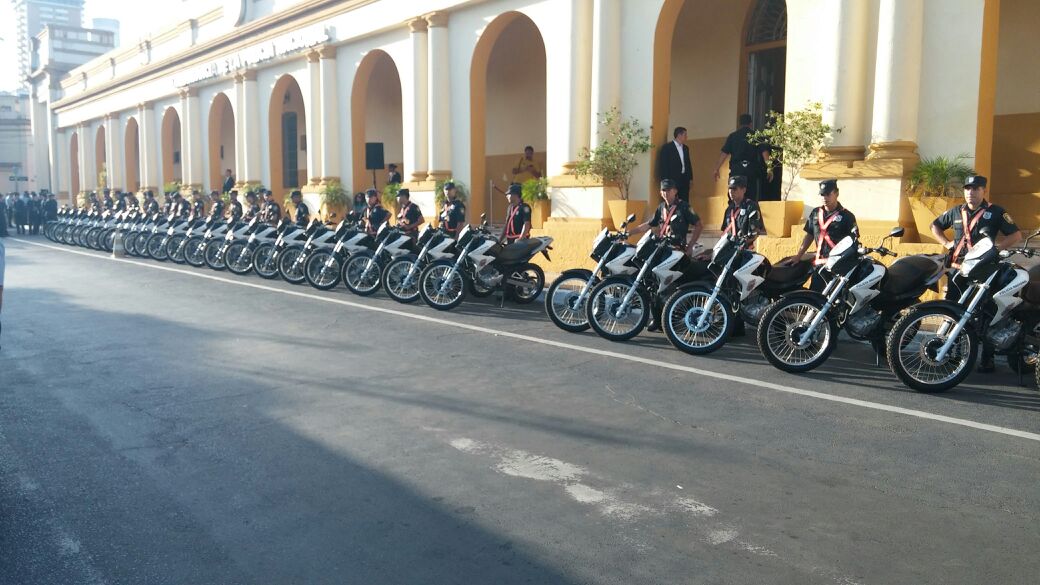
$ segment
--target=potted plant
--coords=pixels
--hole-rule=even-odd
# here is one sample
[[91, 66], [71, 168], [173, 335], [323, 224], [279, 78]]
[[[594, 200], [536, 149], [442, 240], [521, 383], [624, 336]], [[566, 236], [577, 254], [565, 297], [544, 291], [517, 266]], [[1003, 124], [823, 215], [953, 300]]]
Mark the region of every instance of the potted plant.
[[781, 201], [764, 201], [760, 203], [767, 234], [780, 237], [788, 237], [793, 223], [799, 223], [804, 209], [804, 203], [800, 201], [788, 201], [792, 189], [802, 170], [808, 165], [818, 161], [823, 149], [831, 140], [832, 128], [822, 121], [822, 104], [813, 101], [805, 109], [783, 113], [771, 111], [767, 114], [766, 127], [749, 135], [748, 139], [751, 144], [766, 144], [771, 148], [770, 163], [783, 168], [788, 178], [783, 188]]
[[391, 183], [384, 186], [381, 195], [381, 202], [383, 206], [389, 210], [396, 210], [396, 196], [398, 191], [402, 186], [398, 183]]
[[975, 174], [975, 170], [966, 162], [970, 157], [964, 154], [953, 157], [939, 156], [921, 159], [912, 171], [907, 181], [908, 200], [920, 238], [922, 243], [937, 243], [931, 234], [930, 227], [935, 218], [960, 203], [963, 184], [967, 177]]
[[337, 214], [341, 217], [345, 215], [347, 206], [352, 203], [352, 199], [343, 187], [341, 183], [337, 181], [330, 181], [323, 186], [320, 193], [321, 205], [321, 215], [327, 221]]
[[643, 216], [647, 205], [647, 201], [631, 201], [630, 196], [630, 189], [633, 173], [643, 155], [650, 151], [654, 146], [650, 141], [649, 129], [643, 127], [636, 119], [623, 117], [618, 109], [615, 107], [600, 116], [599, 131], [602, 141], [593, 149], [584, 148], [579, 154], [579, 159], [575, 169], [577, 175], [585, 177], [594, 177], [602, 181], [605, 186], [610, 185], [616, 186], [620, 193], [620, 199], [607, 201], [615, 227], [620, 226], [630, 214], [635, 213], [639, 217]]
[[548, 189], [548, 181], [544, 177], [536, 179], [529, 179], [522, 184], [522, 200], [530, 206], [532, 210], [532, 216], [531, 221], [533, 229], [541, 229], [549, 215], [550, 211]]

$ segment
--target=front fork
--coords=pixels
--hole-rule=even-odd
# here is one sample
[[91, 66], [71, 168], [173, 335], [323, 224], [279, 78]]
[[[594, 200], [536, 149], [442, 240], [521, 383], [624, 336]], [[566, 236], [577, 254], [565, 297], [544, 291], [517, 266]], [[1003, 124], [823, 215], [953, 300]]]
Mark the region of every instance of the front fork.
[[944, 326], [937, 331], [936, 335], [947, 335], [946, 340], [936, 355], [935, 361], [940, 362], [944, 361], [960, 334], [974, 315], [986, 292], [989, 288], [993, 277], [991, 276], [989, 280], [979, 285], [976, 293], [962, 316], [953, 327], [947, 332]]
[[579, 294], [574, 304], [574, 308], [581, 307], [584, 303], [587, 296], [597, 280], [598, 276], [602, 271], [607, 259], [607, 254], [604, 254], [582, 289]]
[[704, 310], [698, 320], [697, 325], [698, 330], [704, 330], [711, 312], [711, 308], [716, 301], [721, 290], [724, 282], [730, 273], [730, 269], [738, 254], [734, 253], [719, 276], [716, 282], [711, 294], [705, 304]]
[[620, 315], [627, 311], [632, 299], [636, 294], [636, 290], [640, 281], [641, 283], [650, 265], [650, 260], [644, 263], [634, 280], [629, 290], [624, 296], [620, 305], [616, 309], [616, 314]]
[[830, 281], [824, 291], [826, 297], [826, 301], [824, 305], [809, 324], [806, 330], [800, 337], [797, 344], [801, 347], [806, 346], [820, 325], [825, 319], [831, 308], [835, 306], [838, 297], [843, 291], [848, 280], [848, 276], [842, 275]]
[[459, 270], [468, 253], [469, 247], [467, 246], [462, 252], [456, 262], [452, 265], [452, 269], [445, 277], [437, 294], [443, 295], [446, 294], [448, 284]]

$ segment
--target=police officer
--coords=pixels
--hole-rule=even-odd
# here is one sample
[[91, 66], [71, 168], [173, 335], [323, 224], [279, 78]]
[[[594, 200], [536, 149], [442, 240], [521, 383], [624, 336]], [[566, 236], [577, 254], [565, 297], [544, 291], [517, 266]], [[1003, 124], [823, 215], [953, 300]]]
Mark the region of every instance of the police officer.
[[113, 209], [116, 213], [125, 211], [127, 207], [126, 195], [123, 193], [118, 191], [116, 192], [115, 203]]
[[[858, 238], [859, 234], [855, 216], [838, 202], [839, 190], [836, 178], [819, 182], [819, 194], [822, 205], [813, 209], [808, 216], [803, 229], [805, 235], [797, 253], [791, 260], [793, 262], [802, 256], [815, 241], [816, 247], [815, 266], [819, 267], [825, 264], [832, 249], [844, 238], [848, 236]], [[812, 275], [811, 289], [820, 292], [827, 285], [816, 269]]]
[[212, 204], [207, 220], [214, 223], [223, 219], [225, 205], [221, 197], [221, 195], [217, 190], [211, 191], [210, 197]]
[[[1006, 249], [1014, 246], [1022, 240], [1022, 233], [1009, 214], [1002, 207], [986, 202], [988, 178], [980, 175], [967, 177], [964, 186], [965, 203], [947, 211], [936, 219], [931, 226], [931, 231], [936, 240], [948, 249], [951, 268], [958, 269], [965, 256], [976, 243], [985, 238], [992, 238], [997, 248]], [[947, 286], [946, 298], [957, 302], [969, 284], [957, 271], [951, 271]], [[994, 371], [994, 347], [984, 340], [978, 372], [989, 373]], [[954, 240], [947, 240], [944, 231], [953, 228]]]
[[753, 131], [752, 127], [753, 119], [750, 114], [742, 114], [739, 119], [739, 128], [728, 136], [721, 150], [714, 174], [715, 181], [719, 180], [721, 166], [729, 159], [729, 176], [739, 175], [744, 176], [748, 182], [748, 196], [753, 199], [760, 200], [763, 180], [772, 181], [772, 169], [769, 161], [770, 150], [767, 145], [752, 145], [749, 138]]
[[294, 223], [299, 227], [306, 227], [309, 221], [310, 217], [309, 207], [302, 200], [302, 194], [298, 189], [291, 192], [291, 200], [295, 208], [295, 214]]
[[245, 205], [243, 220], [250, 221], [261, 213], [261, 209], [257, 202], [257, 196], [255, 192], [249, 191], [246, 195], [246, 207]]
[[148, 190], [144, 192], [143, 210], [145, 214], [150, 215], [157, 213], [160, 209], [159, 204], [156, 200], [152, 191]]
[[[721, 227], [722, 231], [733, 237], [743, 237], [753, 233], [756, 240], [759, 235], [765, 234], [765, 228], [758, 202], [747, 196], [748, 188], [748, 178], [741, 175], [731, 175], [728, 184], [728, 190], [730, 198], [730, 202], [726, 210]], [[749, 249], [753, 249], [753, 240]]]
[[[173, 198], [170, 192], [164, 192], [164, 200], [162, 212], [164, 216], [169, 216], [173, 211]], [[151, 191], [147, 191], [146, 193], [151, 193]]]
[[270, 190], [264, 190], [264, 205], [261, 214], [261, 220], [273, 225], [277, 224], [281, 218], [281, 207], [274, 201], [273, 194]]
[[[205, 204], [199, 191], [193, 189], [192, 193], [191, 216], [197, 219], [205, 216]], [[217, 198], [219, 199], [219, 193]]]
[[105, 210], [113, 210], [114, 203], [109, 189], [103, 189], [103, 198], [102, 205]]
[[440, 216], [440, 222], [445, 231], [454, 236], [457, 235], [465, 220], [465, 204], [458, 197], [456, 186], [454, 182], [449, 181], [444, 183], [443, 188], [445, 199]]
[[173, 204], [172, 209], [176, 217], [183, 219], [187, 219], [191, 212], [191, 204], [183, 198], [180, 192], [175, 192], [173, 196]]
[[513, 182], [507, 189], [506, 193], [508, 205], [506, 212], [507, 220], [499, 240], [509, 244], [530, 237], [532, 211], [530, 206], [523, 202], [521, 197], [522, 189], [521, 185]]
[[[678, 196], [678, 184], [673, 179], [663, 179], [660, 183], [660, 194], [663, 201], [656, 209], [651, 219], [629, 230], [630, 235], [640, 234], [654, 228], [660, 237], [671, 236], [675, 247], [691, 256], [704, 226], [697, 214], [690, 209], [689, 204]], [[656, 298], [647, 331], [661, 331], [658, 319], [662, 309], [662, 299]]]
[[366, 192], [367, 205], [363, 213], [363, 221], [365, 222], [366, 232], [370, 235], [375, 235], [378, 231], [382, 224], [388, 220], [391, 214], [381, 205], [379, 192], [375, 189], [368, 189]]
[[417, 239], [418, 231], [419, 227], [426, 221], [418, 205], [410, 202], [410, 191], [406, 188], [398, 189], [397, 196], [397, 202], [399, 211], [397, 217], [397, 225], [406, 234], [414, 240]]
[[230, 201], [228, 205], [228, 218], [233, 222], [239, 221], [243, 216], [243, 208], [242, 204], [238, 199], [238, 194], [237, 190], [232, 190], [228, 192]]

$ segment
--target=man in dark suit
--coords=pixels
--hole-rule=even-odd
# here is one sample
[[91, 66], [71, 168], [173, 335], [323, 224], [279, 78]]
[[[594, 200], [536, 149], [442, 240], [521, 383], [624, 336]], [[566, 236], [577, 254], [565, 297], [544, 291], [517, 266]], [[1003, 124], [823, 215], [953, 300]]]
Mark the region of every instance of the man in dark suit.
[[692, 165], [689, 148], [686, 144], [687, 138], [687, 130], [683, 127], [676, 127], [673, 133], [673, 141], [662, 146], [659, 151], [657, 168], [658, 179], [662, 181], [667, 179], [673, 181], [678, 190], [677, 198], [688, 203], [691, 181], [692, 183]]
[[222, 193], [229, 193], [234, 189], [235, 185], [235, 179], [233, 173], [231, 169], [226, 169], [225, 177], [222, 188]]
[[398, 168], [396, 164], [392, 163], [388, 165], [388, 179], [387, 184], [395, 184], [399, 185], [403, 182], [402, 175], [398, 172]]

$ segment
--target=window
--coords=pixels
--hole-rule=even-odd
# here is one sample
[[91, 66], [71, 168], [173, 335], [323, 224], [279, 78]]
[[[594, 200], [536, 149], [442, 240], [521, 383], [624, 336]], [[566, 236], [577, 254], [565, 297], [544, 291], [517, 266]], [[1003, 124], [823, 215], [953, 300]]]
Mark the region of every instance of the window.
[[787, 26], [786, 0], [758, 0], [753, 14], [746, 41], [748, 45], [754, 45], [786, 40]]

